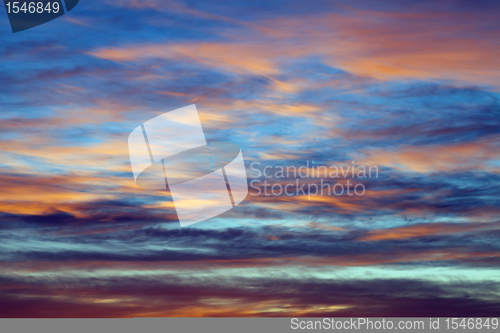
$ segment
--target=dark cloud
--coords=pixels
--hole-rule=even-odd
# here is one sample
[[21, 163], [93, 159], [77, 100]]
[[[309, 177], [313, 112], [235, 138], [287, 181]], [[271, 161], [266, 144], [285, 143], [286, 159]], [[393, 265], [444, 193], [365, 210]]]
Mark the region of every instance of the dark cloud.
[[[262, 316], [372, 316], [475, 317], [500, 315], [498, 280], [481, 276], [482, 271], [494, 271], [500, 262], [498, 145], [500, 106], [494, 66], [498, 64], [498, 5], [492, 2], [362, 1], [348, 5], [323, 0], [312, 4], [300, 1], [165, 3], [154, 1], [83, 1], [69, 15], [23, 34], [3, 34], [0, 46], [1, 118], [0, 209], [0, 317]], [[240, 144], [247, 163], [259, 160], [263, 166], [348, 163], [376, 151], [380, 177], [362, 180], [368, 193], [356, 199], [345, 196], [316, 198], [249, 195], [245, 202], [216, 218], [181, 229], [167, 193], [142, 191], [134, 186], [125, 138], [138, 124], [169, 110], [196, 102], [208, 140], [230, 141]], [[410, 145], [407, 155], [418, 160], [438, 159], [458, 144], [469, 144], [462, 159], [445, 159], [448, 167], [418, 170], [385, 162]], [[389, 277], [341, 280], [336, 273], [351, 268], [378, 270]], [[413, 278], [415, 272], [422, 276], [426, 269], [441, 270], [426, 281]], [[465, 271], [471, 280], [455, 276]], [[405, 278], [389, 278], [396, 271]], [[321, 270], [323, 279], [313, 278]]]
[[[192, 309], [206, 306], [206, 300], [218, 299], [218, 304], [199, 314], [222, 316], [285, 316], [350, 317], [462, 317], [496, 317], [500, 311], [497, 294], [498, 286], [492, 282], [479, 286], [466, 281], [457, 281], [447, 284], [413, 279], [329, 280], [301, 279], [236, 279], [230, 281], [226, 279], [182, 279], [171, 275], [159, 280], [134, 278], [78, 280], [79, 281], [58, 280], [57, 287], [47, 281], [36, 279], [22, 280], [14, 278], [2, 278], [2, 286], [17, 286], [2, 292], [1, 317], [8, 317], [130, 317], [148, 313], [154, 316], [165, 316], [173, 313], [179, 316], [190, 316]], [[112, 304], [94, 303], [113, 298]], [[271, 305], [254, 308], [255, 304], [267, 303]], [[70, 295], [82, 295], [80, 299], [69, 298]], [[330, 310], [337, 306], [341, 309]]]

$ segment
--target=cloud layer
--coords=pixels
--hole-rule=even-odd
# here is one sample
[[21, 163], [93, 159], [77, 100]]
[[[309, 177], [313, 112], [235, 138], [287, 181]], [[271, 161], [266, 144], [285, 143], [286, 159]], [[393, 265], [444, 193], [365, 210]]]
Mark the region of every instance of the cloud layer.
[[[498, 193], [500, 162], [498, 4], [486, 0], [473, 5], [460, 1], [427, 2], [365, 1], [349, 6], [336, 2], [318, 2], [315, 6], [299, 1], [208, 3], [125, 0], [82, 3], [63, 18], [14, 36], [4, 20], [1, 46], [0, 145], [0, 317], [266, 316], [433, 316], [499, 316], [498, 265], [500, 261], [500, 203]], [[241, 146], [252, 188], [246, 200], [234, 209], [208, 221], [181, 229], [168, 191], [148, 191], [135, 186], [128, 156], [127, 136], [138, 125], [162, 113], [196, 103], [208, 141], [231, 141]], [[364, 184], [364, 195], [312, 195], [308, 185], [322, 186], [321, 178], [331, 187], [352, 182]], [[319, 167], [376, 166], [377, 176], [360, 178], [351, 173], [335, 177], [315, 174]], [[305, 175], [266, 176], [261, 172], [288, 166], [305, 169]], [[266, 195], [266, 190], [287, 185], [294, 195], [283, 193]], [[305, 192], [294, 192], [305, 183]]]

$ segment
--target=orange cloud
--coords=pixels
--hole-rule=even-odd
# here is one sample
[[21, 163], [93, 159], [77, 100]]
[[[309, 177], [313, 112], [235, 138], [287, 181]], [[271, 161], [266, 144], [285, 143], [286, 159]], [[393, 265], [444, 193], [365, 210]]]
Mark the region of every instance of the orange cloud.
[[383, 240], [406, 239], [415, 238], [433, 235], [443, 235], [457, 233], [461, 233], [484, 229], [499, 229], [500, 226], [496, 224], [485, 223], [459, 224], [434, 223], [430, 224], [422, 224], [388, 229], [374, 230], [370, 231], [364, 236], [359, 239], [362, 241], [374, 241]]
[[355, 159], [361, 164], [384, 166], [399, 169], [423, 173], [443, 171], [451, 171], [462, 170], [479, 169], [496, 172], [500, 170], [489, 163], [500, 158], [500, 146], [497, 144], [499, 137], [489, 137], [487, 140], [450, 145], [420, 146], [402, 146], [393, 151], [389, 151], [385, 149], [366, 150], [361, 153], [365, 156]]
[[[407, 213], [412, 214], [411, 208], [403, 206], [398, 199], [403, 195], [410, 193], [416, 193], [427, 190], [418, 188], [382, 190], [378, 190], [366, 189], [362, 196], [353, 195], [351, 196], [347, 195], [347, 181], [350, 181], [350, 193], [354, 193], [352, 184], [358, 183], [347, 179], [339, 179], [335, 182], [344, 186], [344, 191], [342, 195], [335, 195], [330, 185], [330, 195], [326, 186], [324, 188], [323, 195], [321, 195], [321, 185], [319, 181], [313, 181], [303, 182], [303, 180], [299, 181], [299, 187], [304, 184], [303, 190], [307, 193], [308, 185], [311, 184], [311, 196], [299, 192], [298, 196], [294, 186], [296, 185], [295, 181], [285, 180], [273, 182], [268, 182], [268, 184], [279, 184], [283, 190], [286, 185], [291, 184], [287, 190], [294, 195], [282, 195], [280, 196], [272, 195], [272, 187], [268, 185], [267, 190], [268, 195], [266, 197], [263, 182], [253, 184], [254, 187], [261, 186], [261, 194], [257, 195], [259, 192], [252, 187], [249, 189], [250, 193], [246, 200], [256, 205], [265, 207], [269, 209], [291, 212], [305, 208], [313, 208], [315, 207], [323, 213], [327, 212], [349, 214], [353, 214], [372, 211], [397, 211], [402, 210]], [[312, 184], [317, 184], [318, 188], [318, 194], [314, 195], [316, 189]], [[412, 213], [417, 213], [422, 214], [426, 207], [422, 207], [420, 211]], [[340, 187], [335, 191], [341, 192]], [[278, 186], [274, 191], [279, 191]]]
[[86, 215], [73, 206], [75, 203], [79, 203], [98, 200], [111, 200], [116, 199], [116, 192], [110, 190], [103, 192], [88, 190], [96, 186], [106, 186], [110, 189], [120, 189], [120, 193], [125, 193], [134, 191], [139, 192], [140, 190], [134, 184], [133, 180], [116, 177], [101, 177], [93, 175], [79, 175], [75, 174], [46, 176], [21, 174], [22, 175], [0, 175], [0, 186], [2, 186], [2, 191], [0, 194], [0, 211], [16, 214], [41, 214], [46, 213], [51, 210], [56, 209], [73, 213], [80, 217]]
[[[275, 76], [279, 71], [283, 59], [317, 56], [321, 56], [327, 64], [359, 75], [387, 79], [408, 77], [422, 79], [445, 79], [471, 84], [485, 84], [499, 87], [500, 49], [495, 45], [499, 33], [486, 31], [482, 23], [496, 22], [496, 14], [485, 12], [479, 17], [475, 14], [452, 12], [392, 13], [354, 10], [346, 7], [335, 13], [258, 21], [250, 23], [192, 10], [183, 5], [178, 10], [199, 15], [208, 15], [210, 19], [228, 21], [252, 30], [246, 32], [245, 42], [241, 41], [241, 29], [225, 35], [222, 42], [200, 42], [134, 45], [93, 50], [89, 54], [114, 61], [138, 61], [148, 58], [162, 58], [179, 61], [186, 57], [201, 64], [239, 74], [257, 74], [271, 78], [276, 83], [276, 89], [291, 93], [301, 87], [280, 81]], [[144, 2], [132, 2], [138, 5]]]
[[100, 49], [90, 52], [91, 55], [102, 58], [119, 62], [132, 61], [136, 61], [147, 58], [160, 58], [178, 60], [188, 57], [192, 60], [211, 67], [220, 67], [232, 72], [242, 74], [276, 74], [278, 71], [272, 60], [261, 56], [269, 53], [263, 45], [232, 43], [180, 43], [176, 44], [154, 44], [119, 48], [121, 47], [114, 48]]

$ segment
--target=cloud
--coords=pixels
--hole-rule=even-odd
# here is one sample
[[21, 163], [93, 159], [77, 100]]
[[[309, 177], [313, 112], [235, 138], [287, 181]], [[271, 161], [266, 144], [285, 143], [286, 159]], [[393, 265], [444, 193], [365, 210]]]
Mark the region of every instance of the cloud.
[[497, 71], [499, 55], [494, 43], [496, 38], [494, 30], [486, 27], [482, 22], [491, 22], [493, 27], [497, 22], [494, 13], [455, 11], [385, 12], [344, 7], [337, 12], [253, 21], [252, 28], [260, 28], [247, 33], [245, 41], [240, 40], [241, 30], [226, 34], [221, 42], [200, 42], [134, 45], [93, 50], [89, 53], [97, 57], [120, 62], [159, 58], [179, 61], [184, 57], [207, 66], [216, 67], [237, 74], [250, 73], [264, 75], [275, 75], [279, 73], [279, 64], [283, 59], [318, 56], [323, 57], [327, 64], [358, 75], [375, 77], [381, 79], [409, 78], [424, 79], [441, 79], [495, 86], [499, 84]]
[[458, 223], [453, 224], [449, 223], [434, 223], [430, 224], [421, 224], [388, 229], [381, 229], [369, 231], [359, 239], [362, 241], [392, 240], [415, 238], [419, 238], [428, 236], [443, 235], [459, 233], [468, 233], [480, 230], [496, 230], [499, 226], [495, 223], [466, 223], [462, 224]]
[[[139, 317], [146, 316], [161, 317], [165, 316], [188, 317], [218, 316], [229, 317], [263, 316], [310, 317], [398, 317], [417, 316], [421, 317], [436, 316], [494, 316], [498, 312], [497, 289], [493, 282], [477, 285], [467, 281], [441, 282], [431, 282], [414, 279], [345, 280], [293, 279], [238, 278], [234, 280], [224, 279], [215, 280], [205, 279], [183, 279], [173, 276], [166, 276], [163, 280], [139, 279], [135, 278], [103, 279], [58, 280], [58, 289], [42, 279], [2, 278], [2, 316], [9, 317], [63, 317]], [[473, 291], [481, 297], [464, 296], [463, 290]]]
[[397, 148], [392, 151], [376, 149], [362, 151], [363, 156], [357, 159], [361, 164], [385, 166], [392, 168], [423, 173], [446, 171], [452, 171], [478, 169], [493, 172], [498, 172], [498, 168], [492, 163], [500, 158], [500, 149], [497, 136], [491, 136], [475, 142], [447, 145], [421, 146], [404, 146]]
[[[500, 262], [498, 219], [498, 127], [498, 6], [491, 3], [448, 2], [427, 4], [364, 1], [348, 6], [334, 2], [309, 4], [295, 0], [225, 4], [122, 0], [80, 5], [79, 16], [58, 21], [39, 36], [4, 36], [0, 77], [3, 83], [1, 131], [0, 198], [0, 316], [35, 317], [233, 316], [469, 316], [496, 316], [499, 312], [497, 267]], [[252, 196], [227, 213], [189, 228], [180, 228], [168, 191], [145, 191], [135, 186], [130, 168], [126, 138], [133, 128], [159, 114], [196, 102], [208, 140], [238, 142], [248, 163], [256, 161], [274, 167], [288, 163], [299, 167], [314, 160], [317, 165], [377, 165], [380, 177], [360, 180], [367, 188], [363, 197], [339, 196]], [[284, 186], [295, 178], [270, 179]], [[350, 178], [329, 180], [345, 185]], [[317, 177], [306, 181], [319, 184]]]

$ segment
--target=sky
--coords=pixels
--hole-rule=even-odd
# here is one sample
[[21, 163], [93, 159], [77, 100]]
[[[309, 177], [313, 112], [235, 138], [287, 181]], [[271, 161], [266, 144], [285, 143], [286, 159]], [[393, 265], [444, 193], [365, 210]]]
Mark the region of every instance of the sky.
[[[6, 14], [0, 14], [0, 272], [0, 317], [223, 317], [286, 316], [299, 317], [500, 316], [500, 20], [500, 3], [492, 1], [253, 1], [82, 0], [72, 11], [53, 21], [13, 34]], [[192, 104], [197, 107], [207, 142], [226, 141], [240, 145], [247, 169], [249, 194], [244, 202], [217, 217], [181, 228], [169, 191], [140, 189], [134, 182], [127, 143], [128, 134], [140, 124], [163, 113]], [[322, 180], [331, 185], [363, 184], [363, 195], [311, 195], [310, 184], [320, 185]], [[319, 165], [329, 169], [374, 166], [377, 172], [366, 178], [348, 172], [337, 177], [316, 172]], [[283, 166], [302, 168], [308, 177], [275, 174]], [[291, 183], [292, 195], [263, 193]], [[306, 192], [297, 192], [295, 184], [306, 184]]]

